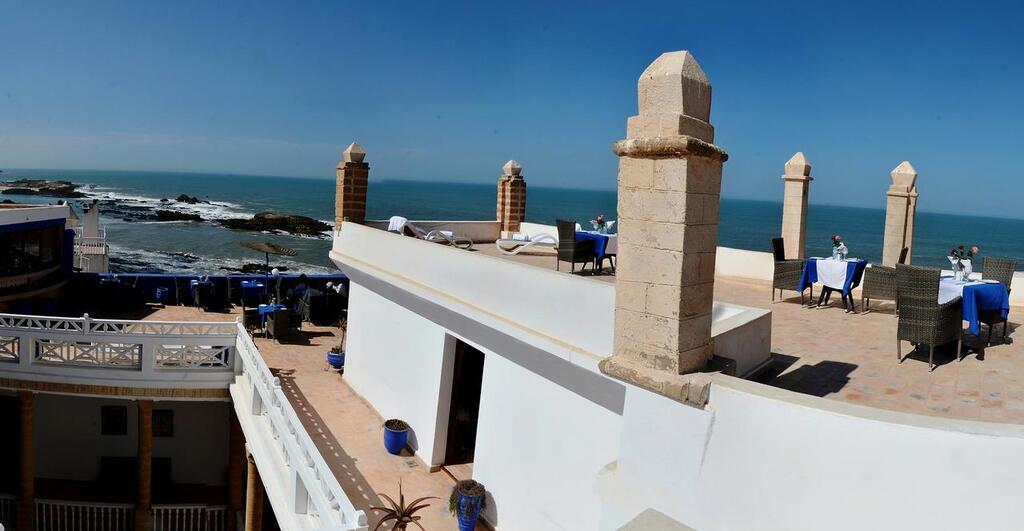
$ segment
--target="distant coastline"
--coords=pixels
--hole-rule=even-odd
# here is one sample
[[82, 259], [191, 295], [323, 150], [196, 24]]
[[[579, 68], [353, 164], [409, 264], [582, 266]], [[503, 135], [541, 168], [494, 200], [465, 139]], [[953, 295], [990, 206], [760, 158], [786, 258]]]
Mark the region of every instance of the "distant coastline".
[[[44, 170], [5, 170], [2, 180], [41, 179], [68, 181], [80, 185], [86, 197], [66, 199], [72, 202], [96, 199], [142, 210], [144, 216], [156, 209], [197, 216], [204, 221], [141, 219], [129, 222], [110, 209], [102, 216], [112, 248], [112, 265], [122, 271], [214, 273], [237, 270], [259, 259], [238, 245], [243, 240], [264, 239], [294, 248], [298, 256], [280, 261], [280, 266], [315, 274], [335, 270], [327, 255], [330, 245], [329, 234], [292, 234], [284, 230], [239, 231], [223, 226], [223, 220], [248, 221], [262, 211], [297, 215], [329, 226], [333, 221], [334, 179], [155, 172]], [[390, 179], [371, 181], [368, 193], [368, 217], [381, 220], [397, 214], [412, 219], [480, 220], [495, 217], [495, 184], [439, 183]], [[956, 215], [918, 211], [913, 263], [939, 267], [945, 265], [945, 254], [954, 244], [980, 244], [984, 255], [1016, 258], [1024, 265], [1024, 244], [1017, 235], [1024, 233], [1024, 220]], [[875, 261], [880, 260], [884, 212], [880, 209], [813, 204], [809, 206], [807, 252], [812, 255], [829, 254], [829, 236], [839, 231], [849, 243], [853, 255]], [[720, 211], [719, 245], [768, 252], [771, 238], [778, 235], [781, 222], [781, 202], [723, 198]], [[616, 192], [604, 190], [579, 190], [530, 186], [527, 201], [527, 220], [551, 225], [557, 217], [585, 222], [600, 214], [615, 219]], [[40, 195], [8, 196], [21, 202], [54, 202], [59, 198]]]

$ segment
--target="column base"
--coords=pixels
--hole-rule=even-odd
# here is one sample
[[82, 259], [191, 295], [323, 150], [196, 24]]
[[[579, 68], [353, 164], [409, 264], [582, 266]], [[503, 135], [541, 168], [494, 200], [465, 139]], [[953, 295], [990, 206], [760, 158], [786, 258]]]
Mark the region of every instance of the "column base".
[[134, 531], [150, 531], [152, 528], [152, 523], [151, 510], [148, 508], [142, 508], [138, 507], [134, 509]]
[[17, 525], [16, 529], [34, 529], [34, 498], [23, 498], [19, 497], [16, 503], [16, 521]]
[[617, 356], [613, 356], [599, 361], [599, 368], [604, 374], [698, 408], [702, 408], [708, 403], [712, 375], [716, 373], [735, 375], [736, 363], [731, 359], [715, 356], [702, 371], [686, 374], [674, 374], [647, 366], [638, 360]]

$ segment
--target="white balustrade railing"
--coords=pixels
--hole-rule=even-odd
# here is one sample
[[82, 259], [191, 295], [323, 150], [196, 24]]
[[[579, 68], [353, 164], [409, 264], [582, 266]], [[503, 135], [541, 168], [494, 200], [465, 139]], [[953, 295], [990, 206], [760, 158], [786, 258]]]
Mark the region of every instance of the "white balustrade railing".
[[236, 409], [239, 413], [266, 417], [274, 439], [283, 457], [283, 461], [289, 470], [289, 476], [295, 475], [295, 481], [288, 487], [293, 490], [287, 495], [291, 500], [303, 499], [293, 505], [303, 507], [302, 512], [319, 520], [318, 528], [327, 528], [339, 530], [363, 530], [368, 527], [365, 512], [356, 509], [345, 493], [304, 427], [281, 387], [279, 379], [273, 376], [252, 340], [239, 322], [236, 349], [242, 369], [251, 386], [252, 402], [250, 411], [240, 410], [236, 402]]
[[131, 504], [94, 503], [74, 502], [57, 500], [35, 499], [35, 531], [132, 531], [134, 522], [133, 515], [135, 507]]
[[75, 250], [79, 252], [82, 247], [90, 247], [101, 248], [106, 246], [106, 234], [105, 227], [100, 227], [99, 229], [98, 236], [83, 236], [82, 227], [76, 227], [73, 229], [75, 234], [74, 244]]
[[152, 510], [152, 531], [226, 531], [226, 507], [222, 506], [188, 505], [153, 505]]
[[[0, 371], [30, 373], [38, 379], [48, 375], [73, 376], [75, 372], [94, 383], [108, 385], [119, 385], [118, 379], [154, 382], [166, 380], [206, 387], [206, 382], [226, 387], [235, 378], [235, 338], [238, 328], [235, 322], [184, 322], [94, 319], [86, 315], [79, 318], [0, 314]], [[190, 376], [183, 379], [182, 372]]]
[[46, 331], [75, 331], [84, 334], [174, 335], [218, 335], [226, 337], [233, 337], [236, 329], [235, 323], [226, 321], [218, 322], [127, 320], [94, 319], [87, 315], [77, 318], [8, 314], [0, 314], [0, 330], [7, 329]]

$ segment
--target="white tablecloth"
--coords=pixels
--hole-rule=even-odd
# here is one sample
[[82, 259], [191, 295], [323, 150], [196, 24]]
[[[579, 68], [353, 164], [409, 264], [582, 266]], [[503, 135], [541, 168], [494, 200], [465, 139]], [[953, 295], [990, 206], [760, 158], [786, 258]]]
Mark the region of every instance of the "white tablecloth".
[[845, 285], [848, 268], [847, 264], [849, 260], [837, 260], [830, 258], [815, 259], [818, 282], [830, 288], [839, 290], [843, 290]]
[[604, 234], [594, 231], [585, 231], [589, 233], [607, 237], [607, 242], [605, 248], [605, 254], [617, 254], [617, 234]]
[[978, 281], [956, 281], [951, 278], [940, 278], [938, 300], [939, 304], [943, 304], [952, 300], [958, 297], [962, 297], [963, 291], [965, 287], [971, 285], [984, 284], [984, 282]]

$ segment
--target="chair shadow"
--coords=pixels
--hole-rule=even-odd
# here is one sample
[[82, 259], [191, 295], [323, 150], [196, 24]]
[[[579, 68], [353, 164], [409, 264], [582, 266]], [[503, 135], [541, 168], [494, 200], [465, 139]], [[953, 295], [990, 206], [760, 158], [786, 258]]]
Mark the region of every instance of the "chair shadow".
[[[964, 345], [961, 354], [964, 358], [973, 354], [980, 361], [984, 361], [987, 348], [995, 347], [1014, 344], [1013, 333], [1022, 325], [1006, 322], [1006, 330], [1004, 339], [1003, 324], [997, 324], [993, 330], [987, 325], [983, 325], [980, 336], [976, 336], [965, 331], [963, 338]], [[991, 338], [991, 343], [987, 342], [989, 338], [989, 329], [992, 333]]]
[[859, 365], [844, 362], [825, 360], [812, 365], [803, 365], [792, 371], [785, 372], [800, 360], [796, 357], [777, 353], [771, 353], [772, 361], [770, 365], [757, 376], [754, 380], [768, 385], [818, 397], [823, 397], [838, 392], [850, 382], [849, 376]]
[[319, 413], [310, 405], [299, 387], [295, 383], [292, 369], [270, 368], [273, 375], [279, 378], [282, 387], [299, 416], [301, 422], [313, 440], [315, 445], [355, 508], [365, 512], [371, 526], [376, 524], [377, 517], [370, 507], [384, 505], [373, 489], [373, 488], [357, 468], [355, 459], [345, 452], [344, 448], [329, 430]]
[[329, 331], [297, 330], [293, 330], [292, 334], [285, 342], [284, 344], [304, 346], [308, 346], [312, 344], [311, 339], [320, 337], [331, 336], [335, 335]]
[[[933, 361], [936, 370], [941, 367], [951, 363], [956, 363], [957, 356], [956, 351], [956, 341], [952, 341], [935, 347]], [[978, 360], [984, 361], [985, 347], [984, 340], [965, 333], [963, 337], [963, 343], [960, 354], [961, 358], [966, 358], [972, 353], [976, 354]], [[906, 363], [909, 359], [927, 365], [929, 360], [929, 346], [922, 344], [913, 347], [909, 353], [904, 351], [901, 363]], [[903, 342], [904, 349], [908, 343]]]

